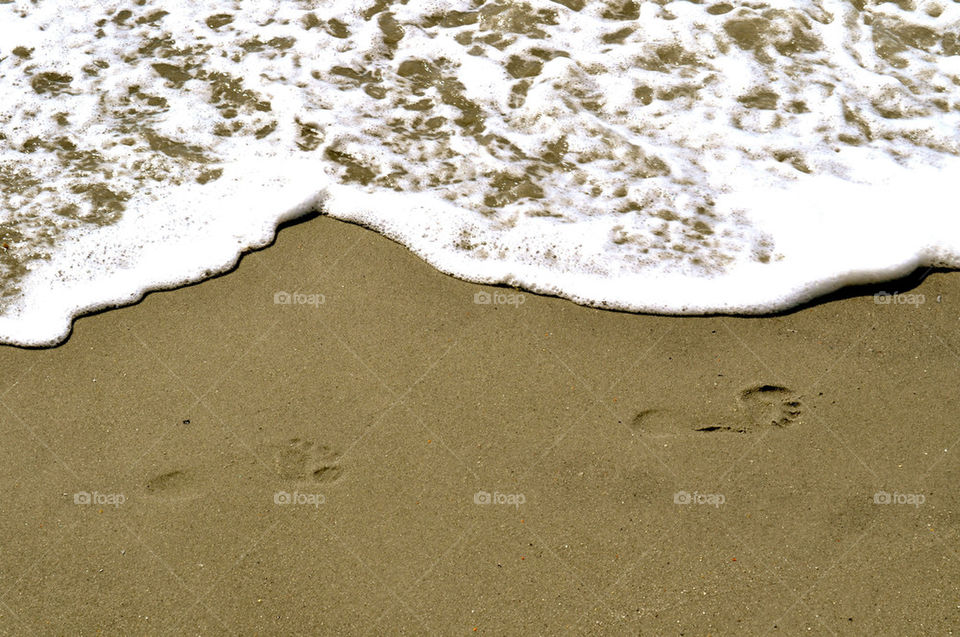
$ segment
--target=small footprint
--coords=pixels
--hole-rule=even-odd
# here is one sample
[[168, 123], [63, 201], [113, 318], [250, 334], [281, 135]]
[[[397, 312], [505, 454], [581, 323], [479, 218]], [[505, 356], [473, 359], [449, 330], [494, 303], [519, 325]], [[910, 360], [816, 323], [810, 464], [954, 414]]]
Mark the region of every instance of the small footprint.
[[738, 393], [729, 411], [725, 413], [707, 414], [707, 417], [684, 413], [676, 410], [655, 408], [640, 411], [629, 421], [628, 426], [636, 434], [652, 438], [669, 438], [681, 435], [696, 435], [708, 433], [732, 433], [747, 434], [766, 427], [784, 428], [799, 423], [802, 415], [802, 405], [799, 397], [788, 388], [776, 385], [762, 384], [746, 388]]
[[201, 482], [192, 470], [186, 469], [179, 469], [157, 475], [147, 480], [144, 485], [146, 495], [166, 500], [182, 500], [198, 498], [202, 493]]
[[298, 438], [293, 438], [278, 446], [275, 456], [277, 472], [282, 479], [288, 480], [309, 481], [325, 483], [337, 481], [342, 473], [341, 467], [337, 464], [340, 454], [329, 447]]
[[684, 425], [675, 418], [669, 409], [646, 409], [637, 413], [629, 423], [629, 427], [637, 434], [652, 438], [668, 438], [684, 432]]
[[739, 396], [739, 402], [751, 424], [760, 427], [770, 426], [781, 428], [792, 425], [799, 421], [802, 414], [800, 398], [788, 388], [776, 385], [762, 384], [743, 390]]

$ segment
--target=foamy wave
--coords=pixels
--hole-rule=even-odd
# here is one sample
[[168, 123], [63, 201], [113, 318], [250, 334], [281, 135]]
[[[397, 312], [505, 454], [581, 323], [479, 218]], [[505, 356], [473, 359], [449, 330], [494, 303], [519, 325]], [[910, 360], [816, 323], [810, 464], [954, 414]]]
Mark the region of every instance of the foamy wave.
[[242, 3], [161, 1], [129, 7], [118, 2], [55, 2], [0, 4], [0, 317], [0, 341], [28, 345], [51, 344], [65, 338], [72, 318], [83, 311], [130, 302], [149, 290], [190, 282], [229, 268], [243, 251], [269, 242], [277, 222], [313, 208], [370, 226], [404, 243], [444, 272], [475, 281], [512, 284], [602, 307], [668, 313], [758, 313], [781, 309], [849, 283], [886, 279], [922, 265], [960, 265], [960, 233], [950, 179], [960, 169], [960, 5], [946, 2], [861, 4], [836, 0], [727, 3], [605, 1], [459, 2], [278, 2]]

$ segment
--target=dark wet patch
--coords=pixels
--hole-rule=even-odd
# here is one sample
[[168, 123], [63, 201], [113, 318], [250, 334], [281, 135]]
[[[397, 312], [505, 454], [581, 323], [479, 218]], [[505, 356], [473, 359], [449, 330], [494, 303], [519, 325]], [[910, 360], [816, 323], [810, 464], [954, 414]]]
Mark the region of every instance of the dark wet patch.
[[216, 30], [233, 22], [234, 18], [232, 14], [222, 13], [224, 14], [218, 14], [212, 15], [205, 19], [205, 24], [210, 28]]
[[31, 86], [36, 93], [41, 94], [48, 94], [51, 96], [56, 96], [68, 91], [73, 78], [69, 75], [59, 73], [50, 71], [52, 72], [43, 72], [36, 75], [31, 79]]
[[377, 173], [349, 154], [345, 152], [331, 148], [328, 148], [325, 153], [326, 157], [345, 168], [343, 175], [346, 182], [356, 182], [367, 186], [376, 176]]

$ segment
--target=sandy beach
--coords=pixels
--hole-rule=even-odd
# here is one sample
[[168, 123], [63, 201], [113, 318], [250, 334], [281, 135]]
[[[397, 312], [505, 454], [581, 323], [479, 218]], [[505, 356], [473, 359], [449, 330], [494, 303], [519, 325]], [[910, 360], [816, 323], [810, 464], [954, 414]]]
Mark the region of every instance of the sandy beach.
[[1, 498], [0, 633], [21, 635], [554, 634], [652, 635], [861, 634], [952, 635], [960, 624], [960, 400], [954, 380], [960, 369], [960, 274], [937, 273], [885, 303], [866, 293], [767, 318], [646, 316], [584, 308], [564, 300], [463, 282], [436, 271], [400, 245], [361, 227], [319, 217], [282, 229], [274, 245], [249, 255], [228, 275], [176, 290], [153, 293], [135, 305], [80, 318], [63, 346], [34, 350], [0, 347]]

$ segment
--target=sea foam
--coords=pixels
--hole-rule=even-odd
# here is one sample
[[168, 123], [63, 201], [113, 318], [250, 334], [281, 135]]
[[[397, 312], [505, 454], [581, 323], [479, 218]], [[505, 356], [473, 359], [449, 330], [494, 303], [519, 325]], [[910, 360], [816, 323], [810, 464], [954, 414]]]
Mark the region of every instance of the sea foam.
[[269, 243], [278, 223], [313, 210], [363, 224], [401, 242], [442, 271], [473, 281], [513, 285], [599, 307], [672, 314], [761, 313], [782, 310], [845, 285], [888, 279], [922, 266], [960, 267], [960, 221], [952, 179], [960, 173], [960, 4], [938, 0], [876, 4], [835, 0], [716, 3], [607, 1], [299, 2], [18, 2], [0, 4], [0, 325], [0, 342], [46, 346], [63, 340], [78, 313], [133, 302], [148, 291], [196, 281], [230, 268], [243, 252]]

